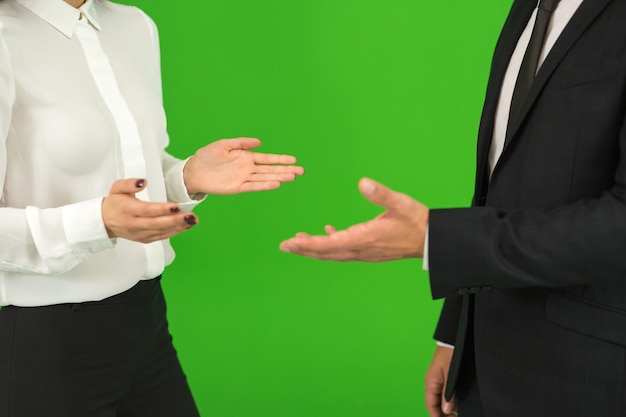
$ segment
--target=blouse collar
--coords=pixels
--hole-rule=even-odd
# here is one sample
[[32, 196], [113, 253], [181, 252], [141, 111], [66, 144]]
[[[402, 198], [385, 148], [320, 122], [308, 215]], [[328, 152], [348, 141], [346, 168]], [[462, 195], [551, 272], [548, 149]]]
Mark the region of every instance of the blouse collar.
[[95, 0], [87, 0], [78, 10], [62, 0], [16, 0], [26, 8], [41, 18], [69, 38], [73, 36], [77, 25], [80, 19], [86, 18], [91, 25], [98, 30], [101, 29]]

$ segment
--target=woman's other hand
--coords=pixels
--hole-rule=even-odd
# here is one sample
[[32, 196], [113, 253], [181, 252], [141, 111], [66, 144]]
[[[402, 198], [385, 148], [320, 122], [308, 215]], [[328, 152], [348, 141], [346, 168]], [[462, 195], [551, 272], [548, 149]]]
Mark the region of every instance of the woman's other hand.
[[102, 206], [102, 214], [104, 223], [110, 238], [122, 238], [143, 243], [147, 243], [165, 239], [182, 232], [198, 223], [198, 219], [194, 214], [187, 212], [182, 212], [176, 204], [172, 203], [144, 202], [136, 198], [134, 194], [146, 188], [146, 179], [124, 179], [114, 182], [108, 196], [103, 199]]

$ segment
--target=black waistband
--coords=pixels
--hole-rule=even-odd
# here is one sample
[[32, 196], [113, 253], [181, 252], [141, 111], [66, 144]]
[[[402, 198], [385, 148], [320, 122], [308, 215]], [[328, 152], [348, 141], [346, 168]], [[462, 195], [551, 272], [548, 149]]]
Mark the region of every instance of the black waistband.
[[158, 276], [153, 279], [145, 280], [141, 280], [131, 288], [123, 292], [99, 301], [79, 303], [74, 303], [74, 305], [107, 304], [114, 304], [131, 302], [142, 298], [150, 293], [160, 286], [160, 282], [161, 276]]

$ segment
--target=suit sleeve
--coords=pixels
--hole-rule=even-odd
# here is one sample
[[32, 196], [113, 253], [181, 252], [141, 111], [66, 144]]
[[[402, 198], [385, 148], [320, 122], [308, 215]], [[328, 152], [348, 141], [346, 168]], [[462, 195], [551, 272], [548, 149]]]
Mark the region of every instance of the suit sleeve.
[[435, 340], [451, 345], [454, 345], [456, 336], [459, 319], [461, 313], [462, 297], [458, 296], [451, 296], [445, 300], [434, 335]]
[[626, 245], [626, 134], [623, 115], [617, 139], [619, 154], [612, 185], [596, 198], [583, 199], [558, 207], [543, 209], [500, 210], [492, 207], [480, 207], [432, 210], [429, 219], [429, 253], [431, 288], [434, 299], [458, 294], [526, 287], [554, 287], [578, 285], [602, 281], [622, 281], [626, 275], [626, 259], [624, 249]]

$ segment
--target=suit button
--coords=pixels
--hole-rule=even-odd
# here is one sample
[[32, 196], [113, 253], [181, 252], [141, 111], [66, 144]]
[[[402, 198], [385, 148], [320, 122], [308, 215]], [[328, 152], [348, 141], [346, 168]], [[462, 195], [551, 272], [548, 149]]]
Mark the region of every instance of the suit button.
[[469, 290], [470, 293], [473, 294], [479, 293], [481, 290], [481, 288], [477, 287], [471, 287]]
[[485, 292], [493, 292], [494, 290], [495, 289], [491, 286], [484, 286], [483, 288], [482, 286], [482, 291]]
[[460, 295], [464, 295], [469, 293], [470, 291], [470, 289], [468, 288], [460, 288], [458, 289], [457, 290], [457, 294]]

